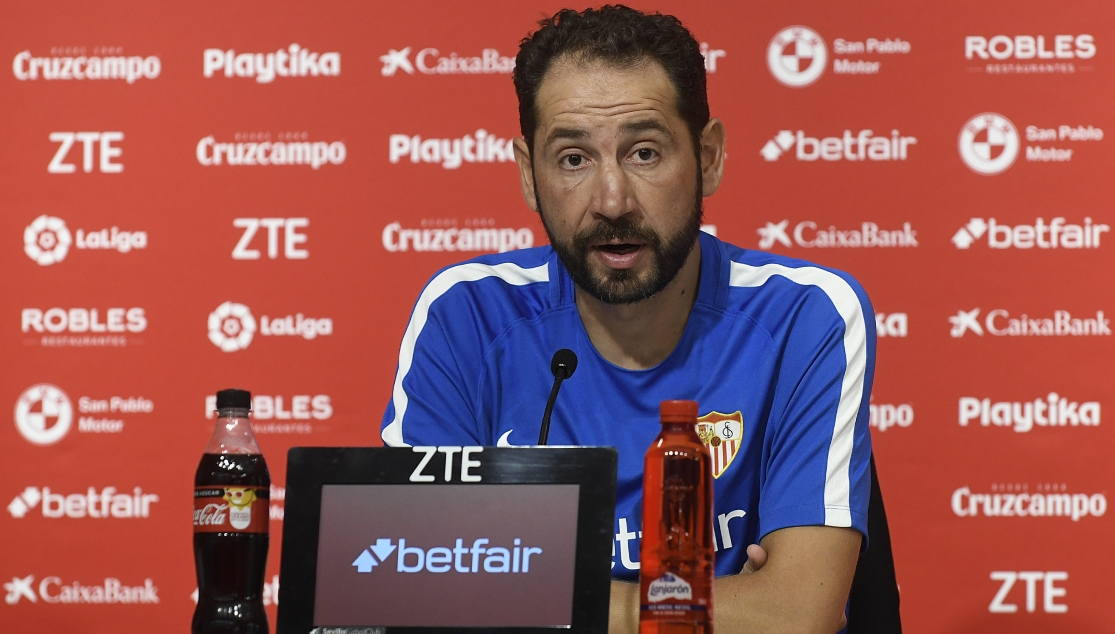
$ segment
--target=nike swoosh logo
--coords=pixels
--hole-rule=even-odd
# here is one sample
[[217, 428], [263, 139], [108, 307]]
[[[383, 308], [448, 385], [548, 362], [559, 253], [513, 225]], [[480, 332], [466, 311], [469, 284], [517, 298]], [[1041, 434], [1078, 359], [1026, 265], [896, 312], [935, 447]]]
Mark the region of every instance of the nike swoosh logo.
[[497, 442], [497, 447], [521, 447], [524, 445], [514, 445], [509, 442], [508, 439], [513, 430], [509, 430], [499, 438]]

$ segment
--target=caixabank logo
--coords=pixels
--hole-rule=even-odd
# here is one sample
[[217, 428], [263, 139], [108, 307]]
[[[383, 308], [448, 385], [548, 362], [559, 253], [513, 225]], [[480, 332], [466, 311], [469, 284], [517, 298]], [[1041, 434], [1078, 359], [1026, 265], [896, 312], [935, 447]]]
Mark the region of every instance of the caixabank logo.
[[[959, 155], [966, 166], [977, 174], [986, 175], [1000, 174], [1010, 168], [1021, 155], [1027, 162], [1043, 164], [1070, 162], [1079, 148], [1074, 146], [1079, 143], [1098, 142], [1104, 138], [1103, 130], [1092, 125], [1062, 123], [1057, 125], [1026, 125], [1024, 135], [1014, 123], [1004, 115], [993, 112], [984, 112], [971, 118], [962, 126], [958, 141]], [[1027, 144], [1023, 150], [1023, 139]]]
[[970, 332], [975, 335], [981, 337], [986, 333], [995, 337], [1053, 337], [1112, 336], [1110, 320], [1103, 310], [1098, 310], [1092, 315], [1081, 317], [1066, 310], [1055, 310], [1052, 316], [1032, 317], [1024, 313], [1012, 315], [1011, 311], [1004, 309], [995, 309], [988, 312], [981, 319], [981, 309], [978, 307], [968, 311], [961, 310], [954, 316], [948, 318], [951, 325], [950, 336], [954, 338], [961, 338]]
[[833, 225], [825, 228], [810, 220], [797, 222], [791, 231], [790, 220], [784, 219], [778, 223], [767, 222], [765, 226], [756, 230], [759, 236], [758, 247], [763, 250], [771, 250], [778, 244], [791, 249], [794, 245], [806, 248], [883, 248], [918, 247], [917, 233], [908, 221], [899, 228], [881, 228], [876, 222], [863, 222], [858, 228], [838, 228]]
[[116, 226], [110, 228], [92, 229], [76, 228], [76, 240], [62, 218], [43, 214], [36, 218], [24, 229], [24, 252], [32, 260], [41, 266], [48, 266], [62, 261], [66, 258], [71, 246], [81, 250], [111, 250], [122, 254], [147, 247], [148, 239], [146, 231], [136, 231], [122, 230]]
[[[829, 50], [822, 35], [809, 27], [797, 25], [788, 27], [778, 32], [772, 39], [767, 48], [767, 66], [773, 77], [783, 85], [794, 88], [801, 88], [815, 83], [826, 72], [829, 56]], [[908, 54], [912, 49], [910, 42], [897, 38], [868, 38], [836, 38], [833, 42], [833, 73], [837, 75], [875, 75], [881, 72], [882, 64], [881, 57]]]
[[262, 316], [258, 324], [249, 307], [240, 303], [226, 301], [208, 315], [208, 339], [224, 352], [234, 352], [245, 349], [250, 345], [257, 333], [263, 336], [275, 336], [298, 337], [308, 340], [333, 334], [333, 320], [327, 317], [321, 318], [308, 317], [301, 313], [279, 317]]
[[81, 604], [102, 605], [159, 604], [158, 588], [149, 577], [140, 584], [130, 586], [125, 584], [118, 578], [110, 577], [91, 585], [76, 581], [64, 581], [62, 577], [52, 575], [44, 577], [36, 584], [36, 576], [33, 574], [22, 577], [14, 576], [11, 581], [3, 584], [5, 591], [5, 604], [14, 606], [24, 599], [32, 603], [42, 602], [48, 604]]

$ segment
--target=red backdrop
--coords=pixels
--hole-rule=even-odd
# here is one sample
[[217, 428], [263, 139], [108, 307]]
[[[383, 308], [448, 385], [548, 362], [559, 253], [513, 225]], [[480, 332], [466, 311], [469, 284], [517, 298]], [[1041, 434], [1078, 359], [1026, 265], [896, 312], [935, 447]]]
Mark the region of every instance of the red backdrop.
[[[518, 42], [557, 2], [262, 3], [6, 3], [0, 10], [2, 49], [12, 63], [0, 101], [6, 151], [0, 153], [0, 352], [0, 400], [15, 411], [2, 430], [0, 575], [7, 599], [0, 611], [4, 631], [184, 632], [192, 611], [191, 478], [212, 426], [205, 399], [221, 387], [242, 386], [256, 394], [256, 428], [276, 485], [284, 483], [286, 450], [293, 445], [379, 445], [378, 432], [409, 310], [423, 283], [437, 268], [480, 252], [545, 243], [544, 232], [522, 201], [505, 142], [517, 134], [516, 103], [508, 73]], [[1113, 7], [1104, 2], [858, 2], [744, 6], [739, 3], [636, 3], [679, 15], [707, 47], [710, 103], [730, 135], [725, 184], [707, 203], [707, 220], [722, 238], [748, 248], [765, 248], [847, 270], [864, 283], [881, 318], [872, 434], [893, 537], [906, 628], [911, 632], [1115, 631], [1112, 529], [1107, 508], [1112, 435], [1101, 408], [1111, 408], [1113, 255], [1111, 172]], [[283, 506], [281, 488], [273, 492], [268, 603], [275, 604]]]

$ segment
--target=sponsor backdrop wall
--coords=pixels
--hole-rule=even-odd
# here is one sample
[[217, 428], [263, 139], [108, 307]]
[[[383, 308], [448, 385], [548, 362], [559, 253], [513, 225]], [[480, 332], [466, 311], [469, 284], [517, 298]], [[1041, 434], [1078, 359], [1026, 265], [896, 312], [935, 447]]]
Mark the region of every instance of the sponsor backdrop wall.
[[[191, 478], [213, 424], [211, 394], [234, 385], [255, 393], [255, 426], [273, 477], [267, 595], [274, 619], [287, 448], [297, 445], [375, 445], [410, 307], [422, 285], [437, 268], [475, 255], [544, 244], [546, 235], [521, 199], [509, 141], [519, 133], [510, 73], [519, 40], [559, 2], [153, 3], [5, 3], [2, 18], [4, 152], [0, 152], [0, 399], [14, 414], [0, 431], [0, 577], [5, 584], [0, 630], [27, 632], [185, 632], [192, 611]], [[866, 286], [878, 314], [878, 360], [870, 424], [892, 532], [908, 632], [1115, 632], [1111, 463], [1115, 254], [1112, 205], [1115, 8], [1104, 2], [859, 2], [842, 3], [636, 3], [679, 15], [704, 44], [713, 113], [725, 122], [729, 139], [725, 184], [707, 203], [706, 229], [735, 244], [800, 257], [849, 271]]]

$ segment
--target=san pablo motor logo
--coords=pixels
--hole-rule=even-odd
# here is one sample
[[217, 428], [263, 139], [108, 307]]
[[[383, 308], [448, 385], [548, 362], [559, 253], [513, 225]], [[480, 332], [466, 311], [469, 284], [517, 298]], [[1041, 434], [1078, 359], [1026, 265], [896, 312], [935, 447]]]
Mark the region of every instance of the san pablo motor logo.
[[14, 415], [16, 428], [24, 438], [36, 445], [52, 445], [65, 437], [73, 423], [73, 406], [70, 399], [59, 387], [46, 383], [35, 385], [24, 391], [17, 400]]
[[966, 122], [962, 128], [958, 142], [960, 155], [966, 165], [976, 173], [987, 175], [993, 175], [1003, 172], [1013, 164], [1019, 153], [1020, 139], [1017, 129], [1011, 121], [1000, 114], [987, 112], [977, 115]]
[[736, 456], [740, 447], [743, 435], [743, 419], [741, 411], [736, 411], [730, 414], [713, 411], [697, 419], [697, 433], [701, 440], [709, 449], [712, 460], [714, 478], [719, 478], [731, 464]]
[[828, 52], [823, 38], [818, 33], [807, 27], [801, 26], [792, 26], [784, 29], [775, 35], [768, 46], [767, 57], [768, 67], [773, 77], [784, 85], [797, 88], [807, 86], [813, 83], [824, 73], [827, 62]]

